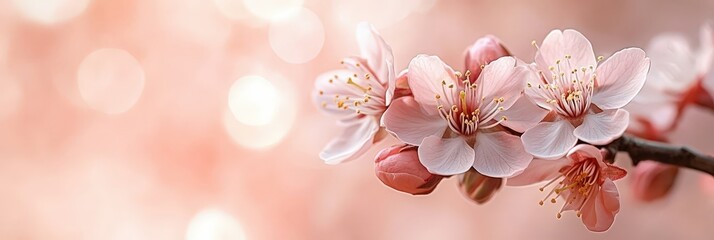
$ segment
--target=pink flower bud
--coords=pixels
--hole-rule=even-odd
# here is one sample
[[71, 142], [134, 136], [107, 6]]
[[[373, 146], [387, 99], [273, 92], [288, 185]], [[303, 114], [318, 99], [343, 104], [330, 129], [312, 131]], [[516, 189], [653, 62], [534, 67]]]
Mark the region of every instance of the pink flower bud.
[[651, 161], [645, 161], [640, 163], [635, 167], [633, 184], [632, 185], [634, 196], [641, 201], [648, 202], [656, 200], [665, 197], [670, 191], [678, 174], [679, 168], [675, 166], [660, 163]]
[[471, 80], [474, 81], [480, 74], [483, 66], [503, 56], [509, 56], [511, 55], [507, 49], [502, 45], [499, 39], [492, 35], [488, 35], [479, 39], [466, 50], [466, 69], [471, 72]]
[[494, 178], [482, 175], [472, 168], [464, 174], [460, 176], [459, 187], [464, 195], [473, 200], [477, 203], [480, 204], [486, 203], [500, 188], [502, 184], [502, 178]]
[[377, 177], [386, 185], [396, 190], [415, 195], [429, 194], [434, 190], [443, 177], [439, 175], [432, 174], [420, 163], [417, 152], [417, 147], [403, 144], [394, 146], [381, 150], [375, 159], [375, 172]]

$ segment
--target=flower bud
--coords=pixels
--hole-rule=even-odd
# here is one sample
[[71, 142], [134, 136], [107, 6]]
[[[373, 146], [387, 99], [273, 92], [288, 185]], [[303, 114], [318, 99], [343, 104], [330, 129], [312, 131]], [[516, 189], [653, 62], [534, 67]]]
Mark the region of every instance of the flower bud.
[[386, 148], [379, 152], [375, 161], [375, 172], [377, 177], [386, 185], [396, 190], [415, 195], [429, 194], [434, 190], [443, 177], [439, 175], [432, 174], [421, 164], [419, 160], [416, 146], [402, 144]]
[[502, 178], [494, 178], [482, 175], [472, 168], [465, 173], [460, 176], [459, 187], [464, 195], [473, 200], [477, 203], [480, 204], [486, 203], [497, 191], [501, 186], [503, 181]]
[[466, 50], [466, 68], [471, 74], [471, 82], [475, 81], [481, 73], [482, 67], [495, 60], [503, 56], [507, 56], [511, 55], [507, 49], [502, 45], [499, 39], [492, 35], [488, 35], [479, 39]]
[[633, 195], [639, 200], [646, 202], [653, 201], [665, 197], [670, 191], [678, 174], [679, 168], [671, 165], [650, 161], [643, 161], [636, 166], [633, 174], [634, 178], [632, 186], [633, 190]]

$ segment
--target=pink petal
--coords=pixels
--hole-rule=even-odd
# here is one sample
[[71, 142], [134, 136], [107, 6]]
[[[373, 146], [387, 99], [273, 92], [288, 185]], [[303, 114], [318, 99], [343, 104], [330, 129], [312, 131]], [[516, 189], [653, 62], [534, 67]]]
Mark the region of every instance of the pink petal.
[[373, 142], [374, 135], [379, 129], [379, 124], [372, 118], [363, 118], [363, 120], [355, 123], [355, 124], [347, 127], [339, 137], [329, 142], [319, 155], [327, 164], [337, 164], [357, 158], [363, 153], [369, 149]]
[[629, 113], [623, 109], [615, 109], [613, 110], [608, 110], [595, 114], [590, 113], [586, 115], [581, 125], [576, 128], [574, 132], [575, 136], [581, 140], [591, 144], [600, 145], [608, 144], [618, 137], [622, 136], [628, 125], [629, 119]]
[[533, 159], [527, 168], [521, 173], [513, 177], [508, 179], [506, 184], [510, 186], [523, 186], [538, 183], [544, 181], [553, 179], [560, 174], [559, 170], [564, 167], [571, 163], [571, 161], [565, 158], [561, 158], [556, 160], [551, 160]]
[[498, 178], [509, 177], [524, 170], [534, 157], [526, 152], [519, 137], [501, 131], [489, 133], [478, 133], [476, 137], [476, 143], [474, 147], [475, 154], [475, 158], [473, 167], [480, 173], [486, 176]]
[[500, 113], [497, 119], [501, 119], [501, 116], [506, 116], [508, 119], [501, 124], [518, 132], [523, 132], [537, 125], [549, 112], [533, 103], [527, 96], [523, 95], [518, 98], [518, 99], [511, 107]]
[[631, 101], [643, 87], [650, 66], [650, 62], [649, 58], [645, 57], [645, 52], [638, 48], [628, 48], [617, 52], [596, 69], [596, 83], [595, 92], [593, 93], [592, 102], [602, 109], [610, 109], [621, 108]]
[[619, 202], [619, 194], [616, 187], [613, 182], [608, 179], [606, 179], [602, 186], [602, 189], [593, 196], [589, 198], [582, 212], [582, 219], [583, 223], [590, 231], [601, 232], [608, 230], [612, 225], [614, 221], [615, 215], [619, 210], [620, 205]]
[[429, 136], [442, 136], [447, 127], [446, 122], [438, 115], [431, 114], [424, 112], [417, 102], [411, 97], [402, 97], [394, 101], [386, 111], [382, 118], [382, 122], [386, 129], [403, 142], [408, 144], [417, 146], [422, 144], [423, 139]]
[[576, 143], [577, 139], [573, 133], [574, 129], [575, 129], [571, 123], [565, 120], [561, 120], [554, 122], [543, 122], [530, 129], [525, 131], [521, 138], [526, 151], [534, 155], [535, 157], [545, 159], [556, 159], [564, 156]]
[[482, 107], [489, 104], [491, 100], [503, 97], [504, 101], [499, 105], [506, 109], [510, 108], [520, 96], [525, 86], [526, 81], [534, 81], [538, 79], [532, 70], [526, 66], [518, 66], [515, 58], [511, 57], [502, 57], [485, 66], [477, 81], [482, 92], [482, 96], [485, 100], [481, 102]]
[[535, 61], [541, 71], [545, 73], [550, 73], [549, 66], [556, 66], [556, 61], [561, 59], [561, 66], [566, 62], [565, 56], [570, 54], [571, 58], [569, 60], [571, 66], [578, 69], [584, 67], [597, 66], [596, 59], [590, 42], [579, 32], [571, 29], [568, 29], [562, 32], [559, 30], [553, 30], [547, 35], [539, 49], [535, 59]]
[[385, 42], [373, 26], [365, 22], [363, 22], [359, 24], [358, 23], [356, 36], [362, 57], [366, 59], [369, 66], [374, 72], [375, 75], [381, 83], [386, 84], [390, 81], [390, 77], [394, 78], [394, 70], [393, 65], [394, 59], [391, 47]]
[[[338, 107], [335, 96], [339, 95], [341, 99], [347, 96], [351, 98], [362, 98], [364, 94], [359, 92], [355, 88], [345, 84], [344, 80], [354, 75], [355, 72], [347, 70], [334, 70], [322, 74], [317, 77], [315, 84], [315, 89], [312, 94], [314, 104], [322, 111], [330, 114], [339, 116], [343, 118], [348, 116], [355, 117], [357, 116], [354, 110], [346, 110]], [[338, 79], [334, 79], [336, 75]]]
[[473, 44], [466, 49], [465, 54], [465, 63], [466, 70], [470, 71], [472, 76], [479, 77], [482, 71], [482, 67], [503, 56], [511, 55], [496, 36], [488, 35], [478, 39], [474, 44]]
[[599, 163], [603, 161], [603, 156], [599, 149], [598, 148], [588, 144], [579, 144], [574, 147], [568, 152], [567, 157], [571, 159], [576, 161], [580, 161], [587, 158], [595, 158]]
[[[385, 105], [389, 105], [390, 104], [395, 93], [397, 79], [394, 75], [394, 71], [390, 71], [388, 75], [387, 81], [387, 87], [385, 95]], [[387, 61], [386, 63], [389, 68], [393, 70], [393, 64], [391, 61]]]
[[651, 67], [644, 87], [637, 97], [638, 99], [647, 88], [655, 88], [657, 95], [650, 96], [654, 100], [660, 98], [666, 99], [667, 95], [661, 94], [664, 92], [672, 92], [679, 93], [685, 91], [695, 81], [697, 76], [696, 63], [696, 57], [686, 37], [681, 34], [664, 33], [655, 37], [650, 42], [646, 51], [651, 61]]
[[453, 70], [443, 62], [438, 56], [417, 55], [410, 63], [408, 71], [408, 83], [413, 93], [415, 100], [424, 108], [429, 112], [437, 113], [435, 96], [438, 94], [443, 94], [442, 81], [445, 81], [447, 85], [450, 84], [454, 84], [455, 75]]
[[463, 138], [459, 137], [453, 138], [442, 138], [439, 136], [431, 136], [424, 139], [418, 150], [418, 154], [421, 162], [431, 173], [448, 176], [463, 173], [472, 167], [474, 159], [474, 149], [465, 142]]

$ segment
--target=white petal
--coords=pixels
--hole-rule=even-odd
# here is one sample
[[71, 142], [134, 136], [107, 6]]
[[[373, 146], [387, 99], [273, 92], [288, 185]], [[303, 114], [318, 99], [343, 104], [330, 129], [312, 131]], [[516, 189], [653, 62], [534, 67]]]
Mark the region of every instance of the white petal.
[[446, 121], [442, 119], [439, 115], [435, 115], [424, 112], [415, 100], [411, 97], [403, 97], [395, 100], [386, 111], [382, 118], [382, 122], [386, 129], [402, 141], [411, 145], [420, 145], [423, 139], [432, 135], [440, 137], [442, 136], [447, 127]]
[[501, 107], [508, 108], [515, 103], [525, 86], [526, 82], [532, 82], [538, 80], [535, 74], [528, 66], [518, 66], [515, 58], [511, 57], [502, 57], [485, 66], [477, 81], [482, 92], [482, 97], [486, 100], [481, 103], [482, 107], [488, 104], [490, 100], [503, 97], [505, 101], [500, 104]]
[[714, 31], [711, 23], [704, 23], [700, 29], [700, 47], [697, 56], [697, 64], [698, 74], [703, 75], [710, 71], [714, 62]]
[[474, 159], [474, 149], [465, 142], [463, 138], [459, 137], [453, 138], [442, 138], [439, 136], [432, 136], [425, 138], [418, 150], [420, 161], [431, 173], [448, 176], [463, 173], [472, 167]]
[[366, 59], [369, 66], [374, 72], [379, 81], [383, 84], [388, 84], [390, 77], [394, 77], [394, 72], [393, 65], [394, 59], [391, 47], [386, 43], [373, 26], [363, 21], [362, 23], [358, 24], [356, 36], [362, 57]]
[[638, 48], [629, 48], [617, 52], [596, 69], [596, 86], [592, 98], [592, 102], [602, 109], [611, 109], [620, 108], [624, 106], [634, 98], [644, 85], [650, 65], [649, 58], [646, 57], [644, 51]]
[[651, 68], [646, 81], [643, 91], [647, 88], [655, 88], [660, 96], [664, 91], [677, 93], [686, 90], [695, 81], [697, 73], [696, 66], [696, 59], [695, 55], [691, 49], [686, 37], [680, 34], [661, 34], [651, 40], [646, 52], [651, 60]]
[[374, 134], [379, 130], [379, 125], [375, 119], [371, 118], [363, 118], [362, 121], [355, 122], [355, 124], [347, 127], [341, 135], [341, 136], [329, 142], [320, 154], [320, 158], [324, 160], [326, 164], [337, 164], [354, 159], [358, 157], [372, 146]]
[[575, 129], [574, 133], [577, 138], [588, 143], [598, 145], [608, 144], [618, 137], [622, 136], [628, 125], [629, 117], [629, 113], [623, 109], [618, 109], [614, 110], [608, 110], [595, 114], [587, 114], [584, 119], [583, 123]]
[[556, 61], [561, 59], [561, 66], [565, 66], [566, 61], [565, 56], [568, 55], [572, 57], [568, 60], [573, 68], [580, 68], [585, 67], [587, 68], [591, 66], [595, 67], [597, 64], [591, 43], [580, 32], [570, 29], [564, 31], [556, 30], [551, 31], [546, 37], [540, 47], [535, 59], [535, 61], [541, 71], [545, 73], [550, 73], [549, 66], [556, 66]]
[[480, 173], [487, 176], [499, 178], [508, 177], [521, 172], [527, 167], [533, 158], [532, 155], [526, 152], [519, 137], [501, 131], [489, 133], [478, 133], [476, 138], [474, 168]]
[[408, 83], [416, 101], [424, 107], [428, 112], [436, 112], [436, 101], [435, 97], [438, 93], [443, 95], [442, 81], [445, 81], [447, 85], [454, 83], [454, 73], [452, 69], [442, 61], [439, 57], [435, 56], [419, 55], [413, 59], [410, 63], [408, 71]]
[[523, 186], [538, 183], [543, 181], [550, 180], [556, 177], [560, 174], [560, 169], [572, 162], [565, 158], [561, 158], [556, 160], [551, 160], [533, 159], [527, 168], [520, 174], [508, 179], [506, 184], [509, 186]]
[[501, 115], [507, 117], [507, 120], [501, 124], [512, 129], [518, 132], [523, 132], [537, 125], [549, 112], [549, 111], [538, 106], [534, 103], [526, 96], [522, 95], [510, 108], [500, 113], [497, 119], [501, 119]]
[[521, 136], [526, 151], [534, 155], [535, 157], [545, 159], [556, 159], [564, 156], [577, 142], [577, 138], [573, 133], [574, 129], [575, 129], [571, 123], [565, 120], [560, 120], [555, 122], [543, 122], [528, 130]]
[[332, 115], [336, 115], [343, 118], [348, 117], [353, 117], [357, 116], [354, 110], [346, 110], [338, 107], [336, 95], [343, 99], [349, 97], [354, 99], [363, 97], [363, 93], [358, 92], [355, 87], [351, 87], [344, 82], [346, 78], [353, 76], [355, 72], [347, 70], [334, 70], [322, 74], [317, 77], [315, 84], [315, 89], [312, 94], [314, 104], [322, 111]]

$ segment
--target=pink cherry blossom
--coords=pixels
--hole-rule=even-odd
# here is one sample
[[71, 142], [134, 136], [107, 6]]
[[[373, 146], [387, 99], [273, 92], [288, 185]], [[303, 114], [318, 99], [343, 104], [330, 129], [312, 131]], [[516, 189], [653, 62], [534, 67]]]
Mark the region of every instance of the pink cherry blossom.
[[578, 217], [582, 217], [582, 221], [589, 230], [598, 232], [605, 231], [610, 228], [620, 208], [618, 191], [613, 181], [620, 179], [626, 175], [626, 171], [603, 161], [603, 153], [594, 146], [582, 144], [576, 146], [563, 158], [556, 160], [546, 160], [534, 159], [526, 170], [521, 174], [508, 180], [507, 184], [513, 186], [527, 185], [549, 180], [540, 190], [544, 191], [554, 185], [547, 193], [546, 197], [538, 203], [542, 206], [546, 200], [557, 204], [557, 198], [561, 197], [565, 202], [556, 217], [560, 218], [562, 212], [571, 210], [576, 212]]
[[375, 160], [375, 172], [378, 178], [386, 185], [396, 190], [415, 195], [429, 194], [434, 190], [443, 177], [439, 175], [431, 174], [419, 161], [416, 147], [403, 144], [386, 148], [379, 152]]
[[644, 52], [637, 48], [630, 48], [619, 51], [599, 66], [589, 41], [577, 31], [569, 29], [564, 31], [556, 30], [550, 32], [538, 49], [535, 59], [535, 64], [540, 76], [539, 80], [527, 83], [526, 94], [541, 107], [550, 111], [554, 117], [524, 132], [521, 139], [527, 151], [537, 157], [545, 159], [555, 159], [563, 156], [574, 146], [579, 139], [587, 143], [600, 145], [608, 143], [622, 135], [627, 127], [629, 119], [629, 113], [621, 108], [631, 101], [643, 86], [650, 63]]
[[[419, 146], [419, 157], [422, 164], [433, 174], [452, 175], [463, 173], [473, 167], [482, 174], [493, 177], [503, 177], [510, 176], [524, 169], [533, 158], [524, 150], [519, 138], [504, 131], [501, 125], [507, 118], [502, 113], [513, 106], [520, 96], [525, 80], [536, 77], [527, 66], [519, 65], [514, 57], [502, 57], [485, 65], [480, 76], [472, 76], [469, 70], [464, 74], [457, 73], [436, 56], [419, 55], [412, 60], [409, 66], [408, 82], [414, 96], [396, 99], [385, 113], [383, 122], [388, 131], [407, 144]], [[476, 77], [475, 81], [470, 77]]]
[[385, 136], [383, 129], [380, 125], [380, 119], [391, 99], [394, 92], [396, 78], [394, 72], [392, 50], [372, 26], [366, 23], [361, 23], [357, 29], [357, 41], [360, 47], [361, 57], [348, 57], [340, 61], [345, 68], [324, 73], [317, 78], [313, 95], [314, 102], [326, 113], [339, 117], [341, 124], [347, 126], [342, 135], [330, 142], [319, 155], [327, 164], [335, 164], [354, 159], [362, 154], [373, 144]]
[[666, 196], [670, 192], [679, 173], [679, 168], [675, 166], [651, 161], [644, 161], [637, 165], [633, 173], [632, 191], [635, 198], [641, 201], [648, 202], [660, 199]]
[[[699, 84], [710, 71], [714, 54], [714, 41], [712, 41], [712, 28], [710, 24], [704, 24], [700, 30], [699, 47], [695, 49], [691, 47], [686, 37], [677, 33], [664, 33], [657, 36], [652, 39], [646, 51], [651, 61], [651, 68], [647, 76], [647, 80], [641, 91], [626, 108], [633, 116], [630, 122], [631, 127], [641, 134], [652, 134], [642, 132], [649, 130], [662, 133], [669, 131], [673, 128], [677, 117], [680, 113], [679, 105], [693, 88], [700, 88]], [[651, 126], [643, 126], [647, 123]]]

